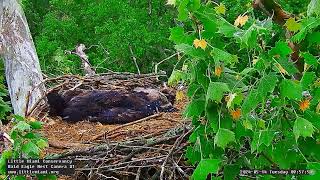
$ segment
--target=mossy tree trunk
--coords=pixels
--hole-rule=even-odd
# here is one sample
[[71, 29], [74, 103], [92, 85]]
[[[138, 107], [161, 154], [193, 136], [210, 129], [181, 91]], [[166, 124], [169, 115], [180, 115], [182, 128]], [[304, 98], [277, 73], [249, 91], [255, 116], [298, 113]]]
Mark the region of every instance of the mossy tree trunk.
[[17, 0], [0, 0], [0, 55], [4, 60], [6, 78], [12, 105], [15, 113], [16, 114], [24, 116], [27, 110], [31, 108], [42, 96], [45, 90], [44, 84], [37, 87], [35, 86], [40, 84], [43, 80], [38, 58], [26, 19], [21, 6]]

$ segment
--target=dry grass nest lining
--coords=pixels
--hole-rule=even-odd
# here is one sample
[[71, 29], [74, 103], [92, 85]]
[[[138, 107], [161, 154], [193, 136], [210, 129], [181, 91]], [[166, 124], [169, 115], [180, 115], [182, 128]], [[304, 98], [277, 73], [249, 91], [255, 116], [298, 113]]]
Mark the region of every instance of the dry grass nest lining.
[[[159, 113], [131, 123], [119, 125], [105, 125], [98, 123], [84, 121], [72, 124], [63, 121], [57, 117], [48, 117], [46, 104], [38, 105], [31, 109], [30, 116], [36, 117], [46, 122], [42, 130], [42, 134], [49, 140], [50, 147], [45, 151], [46, 155], [57, 158], [75, 158], [77, 164], [76, 173], [72, 176], [63, 178], [70, 179], [104, 179], [107, 177], [113, 177], [113, 179], [135, 178], [146, 179], [158, 178], [169, 179], [185, 179], [189, 177], [192, 172], [192, 167], [189, 167], [183, 160], [183, 149], [187, 144], [186, 140], [191, 131], [190, 121], [184, 120], [181, 116], [181, 112], [186, 102], [178, 102], [174, 105], [178, 110], [178, 112], [170, 113]], [[50, 87], [48, 91], [57, 90], [64, 92], [69, 90], [78, 89], [90, 90], [97, 89], [102, 90], [121, 89], [130, 90], [136, 87], [146, 87], [159, 88], [160, 82], [155, 74], [147, 74], [139, 75], [128, 73], [109, 73], [88, 77], [84, 77], [72, 75], [67, 75], [55, 78], [47, 79], [45, 81], [46, 86]]]

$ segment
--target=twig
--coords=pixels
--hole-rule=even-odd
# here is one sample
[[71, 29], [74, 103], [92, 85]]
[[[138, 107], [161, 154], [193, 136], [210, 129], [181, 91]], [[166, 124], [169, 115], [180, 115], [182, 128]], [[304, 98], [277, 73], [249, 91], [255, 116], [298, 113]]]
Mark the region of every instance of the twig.
[[[178, 137], [179, 136], [175, 136], [171, 137], [165, 138], [158, 139], [158, 140], [147, 144], [146, 146], [151, 146], [157, 144], [158, 144], [169, 141]], [[140, 148], [138, 149], [137, 149], [129, 154], [126, 158], [125, 158], [120, 162], [125, 162], [129, 160], [136, 154], [142, 151], [145, 148]]]
[[148, 15], [151, 16], [152, 12], [152, 1], [150, 0], [148, 0], [148, 6], [149, 12], [148, 10]]
[[185, 173], [181, 167], [173, 160], [172, 160], [174, 167], [187, 179], [189, 179], [189, 175]]
[[162, 60], [155, 65], [155, 69], [154, 73], [157, 74], [158, 72], [158, 66], [163, 63], [163, 62], [168, 60], [177, 55], [179, 53], [174, 53], [176, 54], [173, 54], [170, 56]]
[[145, 121], [146, 121], [153, 118], [159, 117], [163, 115], [163, 113], [158, 113], [160, 114], [155, 114], [141, 119], [136, 121], [132, 122], [122, 125], [110, 130], [111, 131], [101, 133], [95, 136], [90, 140], [93, 141], [101, 137], [102, 136], [106, 136], [107, 134], [111, 134], [110, 133], [125, 127], [135, 124]]
[[79, 87], [83, 84], [83, 81], [81, 81], [81, 82], [77, 84], [77, 85], [70, 89], [70, 90], [74, 90]]
[[140, 71], [139, 67], [137, 63], [136, 57], [134, 56], [133, 51], [131, 45], [129, 45], [130, 52], [132, 56], [132, 58], [137, 69], [139, 76], [141, 74]]
[[60, 149], [68, 149], [72, 147], [78, 147], [82, 145], [86, 145], [85, 144], [77, 143], [63, 142], [49, 141], [49, 145], [50, 147], [54, 147]]
[[96, 74], [95, 70], [92, 67], [89, 61], [88, 57], [85, 53], [86, 48], [84, 44], [80, 44], [76, 46], [75, 50], [71, 51], [65, 51], [68, 53], [78, 55], [81, 60], [83, 69], [84, 69], [86, 75], [92, 76], [92, 75]]
[[108, 179], [119, 180], [119, 179], [112, 176], [110, 177], [104, 175], [100, 173], [95, 173], [98, 175], [104, 178], [104, 179]]
[[115, 168], [124, 166], [127, 167], [127, 165], [133, 163], [137, 162], [141, 162], [146, 161], [144, 162], [149, 162], [149, 163], [156, 160], [156, 161], [160, 161], [158, 160], [165, 158], [164, 154], [159, 156], [148, 158], [144, 158], [130, 161], [126, 162], [124, 162], [116, 164], [104, 166], [102, 166], [98, 168], [78, 168], [75, 170], [82, 170], [80, 171], [87, 170], [92, 170], [103, 169], [110, 170], [111, 168]]
[[139, 180], [140, 178], [141, 171], [141, 167], [139, 167], [137, 172], [137, 176], [136, 174], [135, 180]]
[[169, 152], [164, 161], [161, 167], [160, 180], [164, 180], [163, 179], [164, 174], [165, 166], [167, 163], [169, 158], [172, 154], [175, 148], [180, 144], [182, 139], [185, 137], [185, 133], [183, 132], [181, 136], [178, 138], [176, 140]]

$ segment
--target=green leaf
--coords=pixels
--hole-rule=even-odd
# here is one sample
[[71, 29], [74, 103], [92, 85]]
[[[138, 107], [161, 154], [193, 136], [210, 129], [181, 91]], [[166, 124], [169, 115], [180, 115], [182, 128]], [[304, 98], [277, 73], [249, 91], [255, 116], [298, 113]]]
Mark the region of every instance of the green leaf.
[[289, 18], [286, 22], [284, 26], [286, 26], [289, 31], [291, 31], [295, 32], [300, 30], [301, 28], [301, 24], [295, 21], [296, 20], [292, 17], [290, 18]]
[[292, 39], [294, 42], [298, 42], [302, 41], [306, 37], [308, 33], [319, 26], [320, 24], [319, 18], [309, 17], [310, 18], [305, 18], [301, 20], [302, 27], [300, 31], [292, 37]]
[[27, 144], [22, 145], [21, 149], [22, 151], [23, 152], [29, 156], [29, 158], [31, 158], [38, 157], [40, 153], [40, 150], [37, 145], [30, 141], [26, 143]]
[[300, 83], [301, 83], [302, 88], [304, 89], [308, 89], [311, 84], [313, 84], [313, 82], [314, 82], [316, 78], [316, 74], [313, 72], [304, 72], [303, 76]]
[[14, 139], [14, 141], [13, 148], [16, 149], [20, 149], [22, 145], [23, 142], [21, 141], [24, 139], [20, 138], [16, 138], [18, 139]]
[[43, 139], [39, 139], [36, 143], [37, 145], [40, 149], [45, 149], [43, 148], [49, 147], [49, 146], [48, 142]]
[[185, 112], [185, 116], [188, 117], [199, 117], [201, 115], [205, 108], [205, 101], [202, 99], [193, 99], [191, 103], [187, 105]]
[[260, 152], [260, 146], [263, 144], [268, 147], [269, 146], [270, 146], [272, 142], [275, 135], [275, 133], [274, 131], [266, 130], [260, 130], [259, 132], [255, 132], [254, 135], [253, 139], [251, 143], [251, 152], [252, 154], [255, 150], [256, 151]]
[[301, 55], [304, 59], [305, 63], [308, 63], [306, 64], [316, 66], [318, 65], [318, 61], [313, 55], [308, 52], [303, 52], [305, 53], [301, 53]]
[[32, 128], [33, 129], [41, 129], [42, 127], [42, 125], [43, 123], [39, 121], [33, 121], [35, 122], [30, 122], [29, 124]]
[[175, 45], [176, 50], [184, 53], [191, 56], [191, 57], [196, 58], [203, 59], [204, 57], [204, 53], [203, 53], [200, 51], [196, 49], [192, 46], [187, 44], [178, 44], [180, 45]]
[[207, 96], [206, 97], [207, 101], [209, 100], [218, 101], [216, 102], [221, 102], [221, 100], [226, 92], [230, 92], [230, 90], [227, 84], [226, 83], [216, 82], [211, 82], [209, 85], [207, 92]]
[[12, 150], [4, 150], [1, 155], [0, 164], [0, 174], [5, 174], [6, 172], [6, 160], [10, 158], [12, 158]]
[[192, 163], [190, 164], [194, 165], [201, 160], [201, 152], [195, 148], [191, 146], [188, 146], [186, 150], [186, 151], [185, 155], [188, 160], [188, 163]]
[[56, 175], [37, 175], [38, 180], [56, 180], [57, 179]]
[[[206, 10], [208, 9], [204, 9], [204, 12], [199, 12], [198, 10], [195, 14], [197, 18], [201, 21], [204, 27], [204, 32], [202, 33], [202, 37], [205, 39], [217, 38], [217, 34], [218, 28], [216, 15], [211, 14], [208, 12], [206, 11], [212, 11], [212, 9]], [[216, 44], [216, 39], [215, 42]]]
[[320, 163], [318, 162], [309, 162], [307, 165], [307, 169], [310, 170], [311, 170], [315, 173], [313, 174], [308, 176], [304, 176], [303, 179], [310, 180], [320, 179]]
[[191, 11], [195, 11], [199, 9], [201, 6], [201, 0], [193, 0], [189, 2], [189, 8]]
[[214, 140], [214, 144], [218, 145], [216, 146], [223, 148], [224, 150], [227, 145], [228, 144], [235, 141], [235, 136], [234, 132], [231, 131], [227, 129], [224, 129], [220, 128], [215, 136]]
[[202, 159], [199, 163], [195, 170], [194, 171], [193, 176], [192, 174], [192, 179], [199, 180], [206, 180], [208, 175], [211, 173], [215, 173], [214, 174], [218, 173], [219, 167], [219, 163], [220, 165], [221, 161], [217, 159]]
[[271, 56], [278, 55], [280, 55], [282, 57], [286, 57], [292, 53], [292, 49], [287, 45], [289, 44], [283, 41], [279, 41], [277, 42], [276, 43], [275, 47], [272, 48], [269, 52]]
[[273, 92], [278, 80], [277, 81], [277, 76], [275, 75], [267, 75], [263, 77], [262, 77], [258, 86], [257, 87], [258, 96], [260, 96], [259, 99], [262, 99], [266, 97], [268, 93], [272, 93]]
[[186, 34], [185, 33], [183, 28], [181, 27], [173, 27], [175, 28], [171, 28], [171, 33], [169, 39], [170, 40], [174, 42], [176, 44], [182, 44], [180, 43], [188, 44], [192, 44], [193, 38], [190, 36]]
[[261, 119], [260, 118], [257, 122], [257, 126], [262, 129], [263, 129], [267, 128], [265, 126], [265, 121]]
[[246, 130], [247, 129], [253, 130], [253, 127], [250, 121], [248, 120], [244, 120], [243, 122], [243, 126]]
[[41, 135], [38, 133], [29, 132], [27, 133], [22, 137], [29, 139], [36, 139], [41, 138]]
[[289, 75], [293, 75], [299, 72], [294, 63], [295, 62], [289, 61], [288, 60], [288, 59], [284, 57], [279, 57], [281, 58], [277, 59], [277, 62], [287, 71]]
[[218, 28], [218, 30], [219, 28], [218, 33], [222, 34], [226, 37], [230, 37], [228, 38], [234, 37], [235, 33], [240, 31], [242, 30], [238, 28], [231, 24], [225, 20], [221, 18], [221, 19], [218, 24], [219, 24]]
[[320, 15], [320, 0], [311, 0], [308, 6], [307, 13], [308, 16], [312, 16], [314, 14], [318, 16]]
[[13, 119], [16, 119], [18, 121], [25, 121], [24, 117], [17, 115], [12, 116], [15, 118]]
[[26, 180], [28, 179], [24, 176], [20, 175], [21, 176], [15, 176], [11, 179], [14, 180]]
[[309, 34], [307, 38], [310, 45], [315, 44], [317, 45], [320, 44], [320, 32], [314, 32], [310, 34]]
[[287, 135], [286, 134], [285, 139], [280, 140], [277, 144], [273, 144], [273, 148], [270, 154], [271, 159], [273, 159], [276, 164], [278, 164], [281, 169], [290, 169], [292, 164], [296, 164], [296, 163], [298, 160], [299, 156], [296, 151], [296, 143], [294, 138], [293, 135]]
[[215, 10], [217, 14], [223, 14], [223, 16], [226, 12], [226, 8], [224, 4], [222, 3], [220, 3], [219, 6], [215, 7]]
[[318, 129], [320, 129], [320, 123], [319, 118], [320, 120], [320, 114], [310, 110], [306, 110], [304, 114], [303, 118], [309, 121]]
[[30, 131], [31, 130], [31, 126], [27, 123], [24, 121], [19, 121], [17, 125], [15, 125], [13, 129], [16, 130], [21, 131], [19, 132]]
[[236, 178], [240, 173], [240, 165], [236, 164], [226, 164], [224, 167], [223, 171], [224, 179], [225, 180], [232, 180], [236, 179]]
[[[259, 156], [256, 158], [254, 158], [250, 159], [250, 164], [252, 164], [254, 169], [266, 169], [268, 167], [272, 166], [272, 162], [271, 164], [270, 161], [269, 161], [264, 157], [260, 155], [261, 156]], [[263, 176], [263, 178], [268, 179], [267, 177]]]
[[281, 82], [280, 87], [280, 93], [282, 97], [286, 97], [293, 100], [301, 100], [302, 96], [302, 87], [300, 83], [297, 83], [292, 80], [289, 80], [285, 79]]
[[186, 21], [188, 18], [188, 12], [189, 14], [187, 7], [189, 0], [184, 0], [180, 1], [180, 3], [178, 7], [178, 20], [182, 21]]
[[216, 63], [223, 62], [226, 64], [224, 65], [231, 64], [237, 62], [238, 62], [238, 57], [235, 55], [233, 55], [227, 52], [214, 47], [213, 46], [211, 53], [211, 55], [214, 59]]
[[187, 96], [191, 98], [192, 97], [199, 91], [202, 92], [202, 88], [201, 85], [198, 84], [194, 82], [190, 84], [189, 84], [187, 92]]
[[244, 116], [251, 112], [254, 108], [256, 108], [261, 100], [262, 99], [257, 99], [258, 95], [258, 92], [254, 89], [253, 88], [245, 99], [241, 109]]
[[262, 78], [261, 79], [258, 85], [256, 90], [254, 89], [251, 90], [248, 96], [245, 100], [242, 106], [242, 111], [243, 115], [247, 115], [250, 111], [257, 107], [258, 103], [263, 101], [268, 94], [273, 92], [278, 80], [276, 75], [273, 75], [269, 74], [271, 75], [267, 75]]
[[252, 137], [253, 135], [252, 131], [247, 129], [245, 129], [245, 127], [240, 123], [242, 122], [238, 121], [236, 123], [235, 136], [238, 141], [239, 141], [241, 137]]
[[256, 28], [254, 27], [257, 25], [253, 24], [249, 29], [236, 34], [236, 37], [238, 37], [240, 41], [240, 43], [243, 48], [247, 47], [249, 48], [253, 48], [257, 47], [257, 40], [258, 32]]
[[183, 76], [183, 72], [178, 70], [173, 70], [172, 74], [171, 75], [168, 80], [168, 85], [170, 86], [177, 85], [180, 80], [181, 80]]
[[295, 136], [296, 141], [301, 136], [305, 138], [308, 137], [312, 137], [313, 134], [315, 130], [314, 131], [314, 127], [312, 123], [305, 119], [300, 117], [298, 117], [295, 122], [293, 128], [293, 132]]

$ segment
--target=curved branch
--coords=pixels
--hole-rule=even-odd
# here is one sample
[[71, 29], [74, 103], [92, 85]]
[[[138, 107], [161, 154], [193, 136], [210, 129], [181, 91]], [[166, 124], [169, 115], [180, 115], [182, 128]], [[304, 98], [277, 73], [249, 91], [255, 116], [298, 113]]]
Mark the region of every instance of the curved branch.
[[279, 4], [278, 4], [273, 0], [254, 0], [253, 4], [253, 8], [262, 10], [265, 14], [271, 17], [273, 17], [273, 19], [276, 23], [280, 25], [284, 25], [286, 21], [286, 19], [290, 18], [291, 15], [287, 12], [283, 10]]

